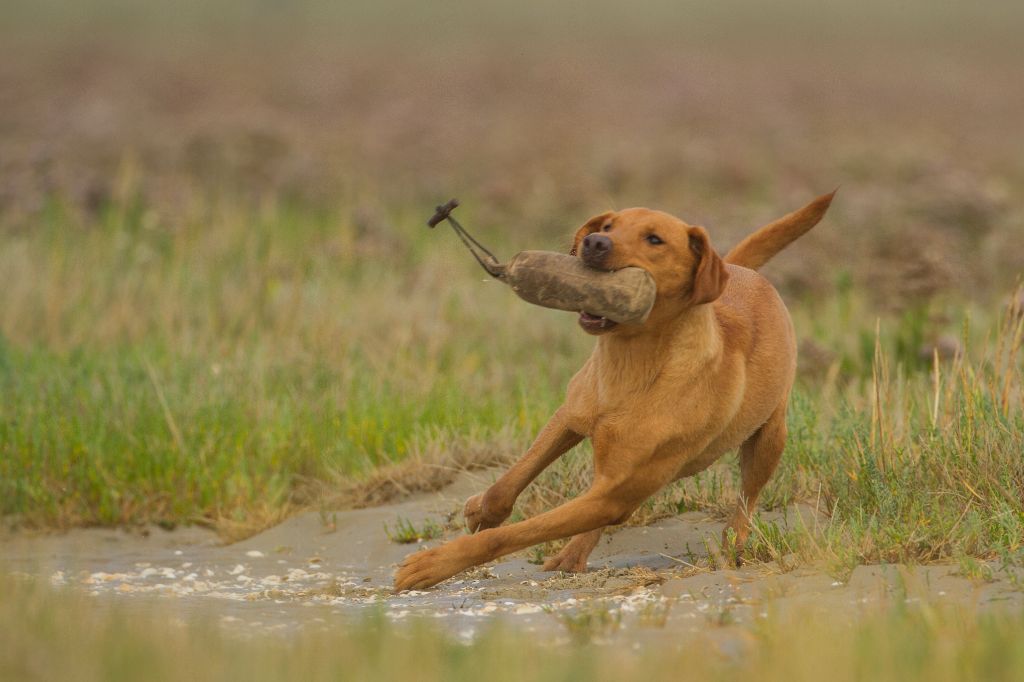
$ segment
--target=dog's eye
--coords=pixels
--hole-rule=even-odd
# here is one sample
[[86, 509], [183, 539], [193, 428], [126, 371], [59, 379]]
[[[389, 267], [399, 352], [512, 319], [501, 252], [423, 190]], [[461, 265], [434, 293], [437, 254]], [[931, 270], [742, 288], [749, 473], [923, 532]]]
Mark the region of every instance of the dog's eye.
[[660, 245], [665, 243], [661, 238], [654, 234], [651, 234], [646, 237], [647, 242], [653, 245]]
[[602, 229], [603, 232], [607, 232], [611, 230], [612, 226], [611, 224], [607, 224], [603, 226]]

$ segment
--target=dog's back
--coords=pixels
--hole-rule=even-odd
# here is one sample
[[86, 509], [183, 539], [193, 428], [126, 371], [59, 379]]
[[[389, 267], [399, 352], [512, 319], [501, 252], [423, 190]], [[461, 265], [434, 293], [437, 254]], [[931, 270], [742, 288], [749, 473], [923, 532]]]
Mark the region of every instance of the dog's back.
[[757, 270], [788, 245], [807, 232], [819, 222], [829, 207], [836, 191], [819, 197], [806, 206], [766, 225], [747, 237], [723, 258], [726, 263], [740, 266], [753, 270]]
[[807, 232], [823, 218], [835, 192], [819, 197], [806, 206], [764, 226], [746, 238], [723, 258], [729, 275], [729, 283], [720, 299], [714, 303], [720, 324], [727, 329], [726, 347], [742, 350], [748, 373], [741, 407], [735, 418], [708, 448], [707, 458], [712, 459], [738, 446], [767, 421], [779, 405], [785, 405], [796, 371], [797, 343], [789, 313], [779, 294], [767, 279], [756, 271], [784, 248]]

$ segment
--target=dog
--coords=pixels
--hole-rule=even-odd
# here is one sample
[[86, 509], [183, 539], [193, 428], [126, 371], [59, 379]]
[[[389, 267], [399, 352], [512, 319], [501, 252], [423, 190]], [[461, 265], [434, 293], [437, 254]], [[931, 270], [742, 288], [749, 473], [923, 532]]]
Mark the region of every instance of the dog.
[[[750, 533], [750, 518], [759, 494], [779, 463], [786, 441], [786, 410], [796, 371], [797, 348], [790, 315], [776, 289], [756, 270], [819, 222], [831, 204], [835, 191], [755, 231], [722, 258], [713, 247], [706, 230], [659, 211], [638, 207], [594, 216], [576, 231], [571, 252], [591, 267], [607, 270], [638, 266], [651, 274], [657, 286], [656, 301], [645, 323], [624, 325], [581, 311], [578, 322], [583, 331], [598, 338], [591, 356], [568, 384], [566, 398], [522, 458], [484, 492], [468, 499], [463, 512], [470, 534], [409, 556], [397, 568], [394, 585], [396, 591], [427, 588], [468, 568], [548, 540], [572, 537], [563, 549], [544, 563], [543, 570], [583, 572], [605, 526], [623, 523], [642, 502], [670, 482], [703, 471], [725, 453], [739, 449], [741, 496], [722, 537], [742, 549]], [[527, 520], [503, 526], [519, 494], [545, 468], [586, 437], [592, 439], [594, 480], [587, 491], [558, 507]]]

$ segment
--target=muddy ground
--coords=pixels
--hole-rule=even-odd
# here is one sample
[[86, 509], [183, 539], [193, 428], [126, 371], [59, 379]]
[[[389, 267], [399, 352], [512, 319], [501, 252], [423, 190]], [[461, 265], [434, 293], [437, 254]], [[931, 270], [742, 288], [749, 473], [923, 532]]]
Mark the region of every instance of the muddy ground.
[[837, 618], [852, 619], [880, 603], [942, 601], [979, 609], [1023, 608], [1024, 594], [1019, 580], [977, 581], [957, 574], [956, 566], [860, 566], [843, 582], [818, 569], [782, 567], [774, 563], [746, 565], [739, 569], [707, 570], [707, 545], [719, 536], [722, 522], [691, 512], [644, 527], [629, 527], [607, 535], [591, 557], [588, 574], [543, 573], [526, 552], [455, 577], [432, 590], [394, 595], [389, 589], [395, 564], [418, 546], [392, 542], [384, 529], [405, 518], [417, 526], [428, 520], [445, 525], [467, 496], [485, 487], [493, 473], [466, 473], [442, 492], [413, 497], [400, 503], [360, 510], [301, 514], [268, 531], [235, 544], [222, 545], [213, 532], [197, 528], [135, 530], [85, 529], [63, 534], [9, 532], [1, 537], [0, 571], [34, 575], [121, 604], [171, 603], [177, 618], [215, 618], [236, 633], [332, 628], [377, 609], [393, 622], [422, 617], [444, 624], [457, 638], [468, 641], [497, 618], [558, 641], [574, 638], [683, 641], [687, 634], [718, 632], [723, 647], [742, 645], [750, 624], [769, 613], [795, 608], [821, 609]]

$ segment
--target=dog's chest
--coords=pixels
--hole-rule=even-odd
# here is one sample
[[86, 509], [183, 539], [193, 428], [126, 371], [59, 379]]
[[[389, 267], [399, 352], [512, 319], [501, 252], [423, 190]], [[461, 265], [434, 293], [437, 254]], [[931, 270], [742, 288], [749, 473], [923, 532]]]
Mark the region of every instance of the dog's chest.
[[569, 426], [573, 431], [589, 437], [599, 429], [625, 430], [662, 430], [672, 419], [674, 399], [657, 377], [645, 377], [638, 381], [636, 375], [626, 376], [610, 376], [592, 372], [571, 384], [566, 403]]

